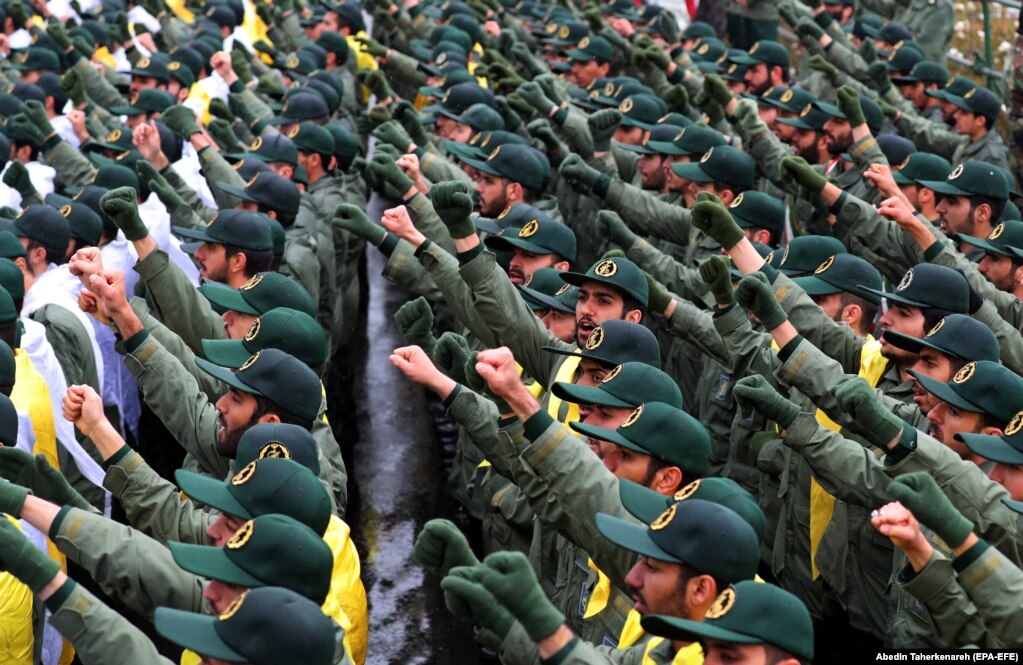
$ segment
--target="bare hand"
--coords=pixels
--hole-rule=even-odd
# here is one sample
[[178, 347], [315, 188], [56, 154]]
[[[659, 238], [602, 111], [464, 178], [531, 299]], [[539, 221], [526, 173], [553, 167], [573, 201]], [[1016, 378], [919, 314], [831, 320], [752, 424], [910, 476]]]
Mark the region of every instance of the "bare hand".
[[86, 117], [84, 112], [78, 109], [74, 109], [66, 115], [77, 138], [83, 142], [88, 139], [90, 135], [86, 126]]
[[910, 563], [916, 572], [921, 570], [930, 559], [933, 553], [933, 548], [921, 531], [919, 523], [910, 511], [898, 502], [892, 502], [878, 509], [871, 514], [872, 525], [882, 534], [891, 539], [894, 545], [905, 552]]
[[62, 412], [65, 419], [71, 422], [86, 436], [91, 436], [97, 427], [108, 421], [103, 410], [102, 398], [88, 385], [71, 385], [62, 401]]
[[507, 398], [515, 393], [516, 389], [521, 388], [521, 381], [512, 352], [506, 347], [484, 350], [478, 354], [476, 369], [481, 378], [485, 380], [491, 392], [495, 395], [503, 398]]
[[163, 154], [159, 133], [154, 120], [148, 123], [140, 124], [134, 129], [132, 137], [133, 143], [146, 160], [153, 164], [153, 166], [159, 170], [166, 166], [168, 160]]
[[126, 310], [130, 310], [127, 299], [123, 271], [117, 270], [105, 270], [89, 276], [89, 288], [99, 299], [109, 316], [115, 318]]
[[899, 196], [901, 191], [895, 182], [890, 167], [882, 164], [872, 164], [864, 174], [864, 178], [885, 197], [892, 197]]
[[428, 388], [443, 398], [448, 396], [455, 387], [455, 382], [440, 371], [433, 363], [427, 354], [420, 346], [409, 346], [396, 348], [389, 358], [390, 362], [406, 376], [410, 381]]
[[416, 245], [421, 244], [421, 240], [417, 243], [413, 242], [417, 235], [422, 236], [414, 226], [405, 206], [401, 205], [384, 211], [381, 223], [388, 231], [399, 237]]
[[69, 269], [72, 275], [78, 277], [87, 290], [91, 287], [90, 279], [91, 275], [99, 273], [103, 271], [102, 255], [98, 247], [85, 247], [76, 251], [69, 262]]
[[210, 60], [210, 64], [214, 71], [222, 77], [228, 85], [239, 79], [234, 71], [232, 66], [230, 53], [223, 51], [218, 51], [211, 56]]

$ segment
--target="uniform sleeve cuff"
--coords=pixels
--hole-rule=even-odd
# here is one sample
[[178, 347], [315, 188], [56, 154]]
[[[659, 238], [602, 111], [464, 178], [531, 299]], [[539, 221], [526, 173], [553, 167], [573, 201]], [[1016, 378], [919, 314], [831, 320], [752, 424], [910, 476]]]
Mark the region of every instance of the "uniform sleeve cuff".
[[448, 409], [464, 387], [460, 384], [456, 383], [455, 388], [451, 392], [442, 402], [443, 406]]
[[773, 285], [777, 279], [780, 274], [778, 270], [765, 261], [763, 265], [760, 269], [768, 278], [769, 282]]
[[67, 515], [73, 507], [69, 505], [65, 505], [59, 510], [52, 523], [48, 535], [51, 540], [55, 540], [62, 524]]
[[713, 318], [719, 318], [724, 316], [733, 310], [737, 306], [734, 302], [724, 308], [720, 307], [715, 307], [714, 311], [712, 315]]
[[133, 450], [128, 444], [124, 444], [116, 453], [102, 463], [101, 466], [104, 470], [107, 470], [118, 463]]
[[555, 420], [545, 411], [542, 408], [523, 423], [523, 432], [526, 437], [532, 441], [539, 439], [547, 429]]
[[956, 572], [961, 572], [968, 567], [983, 555], [985, 551], [989, 548], [989, 544], [985, 541], [981, 539], [962, 554], [953, 560], [953, 566]]
[[917, 444], [917, 430], [904, 422], [903, 427], [903, 432], [896, 446], [889, 450], [885, 458], [885, 465], [889, 467], [896, 465], [916, 450]]
[[391, 256], [398, 244], [398, 237], [388, 232], [384, 239], [379, 246], [380, 251], [386, 256]]
[[432, 243], [431, 239], [427, 239], [415, 249], [413, 253], [414, 257], [418, 258], [429, 248]]
[[928, 262], [932, 262], [941, 252], [944, 248], [944, 243], [937, 239], [936, 241], [923, 252], [924, 259]]
[[476, 246], [464, 252], [457, 253], [456, 257], [460, 266], [464, 266], [477, 256], [483, 252], [483, 244], [481, 243]]
[[124, 347], [127, 353], [132, 353], [146, 341], [149, 337], [149, 332], [144, 329], [128, 338], [124, 343]]
[[574, 635], [570, 642], [550, 658], [540, 660], [545, 665], [559, 665], [564, 662], [581, 638]]
[[76, 586], [76, 582], [69, 577], [53, 595], [46, 599], [45, 604], [51, 613], [57, 612], [72, 594]]
[[778, 357], [784, 364], [788, 360], [795, 351], [798, 346], [803, 340], [802, 336], [797, 334], [795, 337], [782, 348], [778, 351]]

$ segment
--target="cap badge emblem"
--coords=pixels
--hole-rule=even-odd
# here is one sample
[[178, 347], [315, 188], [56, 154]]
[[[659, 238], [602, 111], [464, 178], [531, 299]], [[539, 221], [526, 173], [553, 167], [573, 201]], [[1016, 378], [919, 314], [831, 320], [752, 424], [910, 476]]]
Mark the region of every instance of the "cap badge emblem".
[[958, 384], [964, 383], [970, 380], [976, 371], [976, 362], [970, 362], [959, 370], [953, 377], [953, 383]]
[[242, 485], [249, 481], [256, 471], [256, 463], [253, 461], [247, 465], [232, 478], [231, 483], [232, 485], [237, 486]]
[[617, 273], [618, 267], [614, 260], [610, 259], [606, 259], [601, 262], [595, 267], [594, 272], [597, 276], [604, 277], [611, 277]]
[[833, 255], [827, 259], [816, 269], [814, 274], [820, 274], [826, 272], [832, 266], [835, 261], [836, 257]]
[[728, 588], [719, 595], [708, 610], [705, 616], [706, 619], [716, 619], [721, 617], [728, 613], [734, 605], [736, 600], [736, 591], [732, 588]]
[[227, 549], [235, 550], [244, 547], [251, 538], [254, 530], [253, 521], [249, 520], [244, 524], [238, 530], [229, 540], [226, 544]]
[[536, 234], [539, 228], [538, 220], [535, 219], [531, 220], [520, 229], [517, 236], [524, 238], [530, 237]]
[[621, 425], [622, 428], [626, 428], [632, 426], [641, 417], [644, 410], [644, 406], [642, 404], [636, 408]]
[[672, 521], [676, 514], [678, 504], [674, 503], [652, 523], [649, 528], [653, 531], [658, 531], [663, 529]]
[[584, 346], [584, 350], [593, 350], [599, 347], [604, 340], [604, 330], [602, 327], [598, 326], [590, 333]]
[[622, 371], [623, 365], [620, 364], [615, 367], [602, 379], [601, 383], [608, 383], [617, 377]]
[[292, 459], [291, 454], [287, 447], [281, 443], [276, 441], [274, 442], [269, 442], [261, 448], [258, 454], [258, 459], [269, 458]]

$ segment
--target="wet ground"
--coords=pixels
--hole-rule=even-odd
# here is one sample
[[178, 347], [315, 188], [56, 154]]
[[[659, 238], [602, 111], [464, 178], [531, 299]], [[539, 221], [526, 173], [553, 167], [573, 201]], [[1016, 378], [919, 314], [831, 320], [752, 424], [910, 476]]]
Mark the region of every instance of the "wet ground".
[[394, 311], [409, 298], [403, 289], [382, 278], [383, 256], [377, 250], [367, 249], [369, 292], [365, 337], [356, 344], [354, 373], [360, 439], [353, 449], [353, 462], [349, 468], [350, 494], [358, 494], [348, 513], [362, 557], [363, 575], [370, 607], [370, 632], [367, 665], [429, 664], [475, 664], [478, 658], [471, 627], [454, 619], [445, 608], [438, 581], [411, 560], [413, 541], [425, 522], [434, 517], [452, 517], [456, 506], [445, 493], [440, 451], [434, 435], [433, 422], [424, 390], [408, 382], [388, 361], [391, 350], [404, 344], [393, 322]]

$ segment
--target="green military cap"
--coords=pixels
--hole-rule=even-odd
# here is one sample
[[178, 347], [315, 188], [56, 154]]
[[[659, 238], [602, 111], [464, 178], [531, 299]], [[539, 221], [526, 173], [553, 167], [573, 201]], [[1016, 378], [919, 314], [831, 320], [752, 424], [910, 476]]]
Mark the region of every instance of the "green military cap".
[[738, 56], [734, 56], [730, 59], [740, 64], [752, 65], [762, 63], [772, 66], [789, 67], [789, 54], [785, 46], [776, 41], [768, 40], [759, 40], [750, 47], [748, 53]]
[[627, 98], [636, 94], [646, 94], [656, 97], [651, 89], [633, 77], [614, 77], [605, 81], [601, 87], [592, 89], [588, 98], [598, 106], [617, 107]]
[[779, 118], [775, 121], [801, 130], [814, 131], [820, 132], [824, 130], [824, 126], [830, 117], [828, 114], [816, 107], [811, 103], [806, 104], [799, 112], [797, 116], [793, 118]]
[[878, 146], [888, 161], [891, 165], [901, 164], [907, 160], [909, 156], [917, 151], [915, 144], [907, 138], [890, 133], [885, 133], [877, 137], [877, 142]]
[[[19, 421], [17, 410], [7, 394], [0, 393], [0, 445], [10, 447], [14, 447], [18, 444]], [[5, 386], [13, 386], [13, 379], [10, 384], [0, 383], [0, 387], [4, 387], [7, 392], [11, 390]], [[11, 357], [13, 362], [13, 353]]]
[[[103, 232], [103, 223], [99, 215], [86, 205], [73, 200], [69, 200], [58, 208], [60, 214], [68, 220], [71, 237], [79, 240], [86, 246], [98, 246]], [[49, 194], [46, 201], [49, 205]]]
[[[808, 295], [827, 295], [844, 292], [864, 297], [874, 303], [880, 304], [880, 297], [876, 294], [881, 292], [883, 288], [882, 278], [878, 270], [866, 260], [849, 253], [832, 255], [820, 265], [811, 275], [795, 278], [795, 283], [805, 290]], [[862, 293], [863, 288], [870, 291], [870, 295]]]
[[289, 96], [285, 100], [279, 114], [267, 122], [271, 125], [282, 125], [330, 117], [331, 112], [324, 98], [320, 93], [307, 88], [308, 92], [303, 92]]
[[1002, 105], [998, 97], [988, 89], [979, 86], [966, 92], [961, 96], [947, 95], [946, 100], [960, 109], [986, 117], [992, 125], [1001, 113]]
[[791, 91], [791, 89], [783, 86], [771, 86], [761, 94], [755, 94], [747, 92], [740, 93], [739, 97], [745, 99], [750, 99], [761, 105], [771, 106], [777, 108], [779, 98], [783, 95]]
[[675, 156], [685, 156], [702, 155], [712, 148], [726, 144], [722, 134], [708, 127], [701, 125], [692, 125], [683, 128], [678, 131], [674, 138], [669, 141], [652, 140], [647, 143], [647, 147], [659, 153]]
[[615, 366], [622, 363], [634, 361], [644, 363], [659, 369], [661, 365], [660, 351], [657, 339], [649, 329], [644, 326], [623, 320], [613, 319], [596, 326], [589, 334], [580, 350], [566, 350], [560, 347], [544, 346], [543, 350], [549, 351], [559, 355], [569, 355], [597, 361], [606, 365]]
[[574, 313], [578, 288], [567, 284], [561, 279], [559, 270], [552, 268], [541, 268], [536, 270], [521, 284], [515, 285], [532, 311], [538, 311], [552, 309], [568, 313]]
[[45, 70], [60, 73], [61, 69], [60, 60], [56, 52], [46, 48], [31, 47], [27, 49], [11, 54], [10, 61], [14, 69], [21, 71], [28, 71]]
[[134, 76], [150, 77], [165, 82], [169, 80], [170, 76], [167, 63], [163, 57], [157, 57], [144, 57], [137, 61], [128, 73]]
[[460, 83], [475, 82], [476, 78], [466, 69], [454, 66], [445, 70], [438, 85], [428, 86], [423, 86], [418, 89], [419, 94], [429, 97], [442, 97], [446, 90]]
[[962, 274], [948, 267], [931, 264], [920, 264], [907, 271], [893, 292], [860, 287], [861, 295], [873, 294], [881, 296], [892, 302], [907, 306], [926, 309], [933, 308], [943, 309], [956, 313], [967, 313], [969, 309], [969, 285]]
[[951, 164], [941, 156], [927, 152], [916, 152], [909, 155], [893, 173], [893, 178], [897, 184], [902, 185], [921, 184], [926, 181], [943, 181], [947, 179], [952, 170]]
[[937, 90], [926, 90], [925, 94], [947, 102], [951, 102], [951, 98], [961, 97], [971, 90], [977, 88], [977, 83], [966, 77], [957, 75], [948, 80], [945, 87]]
[[196, 358], [197, 366], [215, 378], [242, 392], [265, 397], [287, 412], [301, 419], [312, 421], [318, 416], [322, 402], [322, 387], [317, 375], [302, 361], [278, 349], [268, 348], [256, 353], [236, 370], [219, 366], [200, 358]]
[[781, 233], [785, 224], [785, 212], [784, 207], [778, 199], [762, 192], [750, 190], [739, 194], [729, 205], [729, 212], [736, 223], [741, 228], [762, 228], [771, 232], [776, 239]]
[[723, 56], [728, 53], [728, 48], [726, 44], [716, 37], [700, 37], [688, 52], [692, 60], [698, 64], [707, 63], [715, 63]]
[[485, 131], [504, 130], [505, 126], [504, 120], [500, 113], [486, 104], [482, 103], [478, 103], [472, 105], [457, 117], [457, 121], [466, 124], [476, 131]]
[[566, 55], [570, 60], [578, 62], [589, 62], [595, 60], [601, 63], [609, 63], [613, 58], [613, 50], [611, 44], [604, 38], [596, 35], [592, 36], [583, 36], [573, 49], [566, 51]]
[[890, 330], [885, 330], [882, 336], [883, 340], [899, 348], [915, 353], [926, 347], [951, 357], [971, 361], [987, 360], [998, 362], [1001, 352], [997, 338], [988, 326], [965, 314], [951, 314], [939, 320], [923, 338], [918, 338]]
[[23, 209], [14, 222], [15, 232], [19, 237], [24, 237], [37, 242], [50, 249], [66, 251], [70, 240], [70, 228], [68, 220], [57, 210], [49, 206], [36, 204]]
[[767, 262], [784, 274], [790, 277], [813, 272], [829, 257], [836, 254], [847, 253], [847, 250], [841, 241], [831, 236], [810, 235], [794, 237], [784, 249], [772, 252], [767, 258]]
[[280, 133], [275, 132], [266, 135], [257, 137], [249, 146], [247, 152], [228, 155], [228, 158], [235, 160], [243, 160], [247, 158], [254, 158], [264, 162], [283, 162], [294, 166], [298, 165], [297, 151], [292, 140]]
[[109, 132], [100, 140], [85, 143], [82, 147], [82, 152], [87, 152], [91, 150], [108, 150], [120, 152], [128, 151], [133, 149], [132, 136], [132, 132], [126, 128], [115, 128]]
[[211, 243], [231, 245], [254, 251], [264, 251], [272, 249], [272, 238], [270, 229], [264, 218], [256, 213], [233, 209], [226, 209], [218, 212], [204, 227], [192, 228], [176, 226], [172, 227], [175, 234], [182, 237], [200, 241], [184, 247], [186, 252], [193, 253], [201, 243]]
[[195, 83], [196, 77], [192, 70], [180, 60], [175, 59], [167, 64], [168, 73], [170, 78], [178, 81], [181, 86], [185, 88], [190, 88]]
[[517, 134], [503, 130], [492, 130], [475, 133], [466, 144], [447, 140], [443, 140], [443, 145], [446, 150], [460, 160], [472, 159], [484, 161], [493, 149], [507, 143], [525, 145], [529, 144], [525, 138]]
[[6, 290], [10, 297], [16, 301], [24, 298], [24, 275], [19, 267], [12, 259], [2, 258], [0, 261], [0, 285]]
[[608, 9], [612, 14], [632, 20], [639, 20], [639, 15], [636, 6], [631, 0], [613, 0], [608, 8]]
[[264, 215], [270, 227], [273, 241], [273, 254], [276, 259], [280, 259], [284, 254], [286, 243], [286, 233], [282, 224], [275, 219], [269, 217]]
[[697, 621], [664, 615], [647, 615], [640, 620], [644, 631], [673, 640], [698, 641], [707, 640], [737, 644], [759, 644], [770, 645], [808, 662], [814, 657], [813, 623], [807, 608], [797, 596], [773, 584], [743, 581], [723, 591], [707, 611], [704, 621]]
[[248, 181], [244, 188], [221, 181], [217, 183], [220, 189], [243, 200], [258, 203], [272, 210], [278, 210], [287, 214], [294, 215], [298, 213], [301, 201], [301, 193], [293, 182], [271, 171], [259, 173]]
[[466, 69], [468, 60], [465, 54], [457, 51], [443, 51], [436, 53], [435, 57], [431, 58], [432, 64], [427, 62], [421, 62], [419, 68], [431, 76], [442, 76], [455, 69]]
[[497, 235], [488, 237], [485, 242], [487, 247], [494, 250], [513, 250], [518, 249], [535, 254], [554, 254], [572, 263], [576, 256], [576, 238], [574, 232], [567, 226], [542, 214], [525, 221], [521, 227], [507, 226]]
[[114, 106], [109, 109], [111, 113], [118, 115], [133, 116], [156, 112], [162, 112], [174, 104], [174, 98], [165, 91], [152, 88], [140, 90], [132, 96], [128, 106]]
[[255, 275], [237, 289], [216, 282], [206, 281], [200, 287], [200, 291], [214, 304], [225, 309], [247, 314], [260, 315], [279, 307], [287, 307], [298, 310], [315, 317], [318, 308], [309, 293], [299, 284], [285, 275], [274, 272], [262, 272]]
[[495, 219], [479, 217], [473, 222], [478, 230], [492, 234], [500, 234], [505, 228], [514, 227], [522, 227], [530, 220], [540, 215], [547, 215], [530, 204], [519, 203], [502, 210]]
[[512, 180], [521, 184], [527, 189], [541, 191], [546, 188], [551, 176], [551, 171], [548, 159], [542, 152], [531, 146], [519, 144], [503, 144], [491, 151], [485, 161], [466, 158], [464, 162], [483, 172]]
[[428, 106], [423, 109], [424, 115], [422, 119], [423, 124], [429, 124], [435, 121], [435, 115], [439, 114], [452, 119], [457, 119], [459, 115], [475, 103], [493, 104], [493, 93], [473, 81], [455, 84], [446, 90], [440, 103]]
[[694, 125], [694, 121], [683, 115], [677, 112], [672, 111], [662, 116], [658, 121], [658, 126], [663, 125], [668, 125], [680, 129]]
[[630, 260], [623, 258], [606, 258], [595, 263], [584, 273], [564, 271], [561, 275], [562, 279], [568, 283], [581, 287], [586, 281], [596, 281], [616, 287], [619, 291], [632, 297], [645, 307], [648, 305], [649, 291], [649, 285], [642, 271]]
[[246, 662], [255, 665], [274, 665], [287, 662], [302, 663], [306, 665], [331, 665], [336, 648], [335, 624], [314, 602], [286, 588], [266, 587], [247, 590], [217, 616], [161, 607], [156, 609], [154, 617], [155, 628], [160, 635], [174, 643], [203, 656], [230, 662]]
[[[1007, 200], [1001, 217], [1002, 221], [1023, 221], [1023, 214], [1020, 210], [1011, 200]], [[1018, 257], [1023, 258], [1023, 254], [1017, 253], [1019, 250], [1015, 247], [1010, 250]]]
[[[878, 134], [884, 122], [884, 114], [875, 101], [861, 93], [859, 100], [867, 124], [872, 133]], [[814, 107], [825, 113], [831, 117], [846, 120], [845, 114], [840, 110], [838, 106], [818, 100], [812, 103]]]
[[692, 21], [682, 33], [682, 39], [693, 39], [707, 37], [715, 37], [717, 33], [714, 27], [709, 23], [701, 21]]
[[660, 98], [646, 94], [636, 94], [628, 97], [621, 102], [618, 108], [622, 115], [621, 125], [628, 127], [639, 127], [648, 131], [652, 130], [660, 118], [667, 110], [665, 103]]
[[921, 181], [919, 184], [943, 195], [964, 197], [983, 196], [998, 200], [1008, 200], [1008, 185], [1000, 172], [992, 166], [977, 160], [969, 160], [954, 167], [945, 181]]
[[920, 383], [922, 388], [940, 400], [960, 410], [989, 415], [1000, 423], [1010, 423], [1014, 416], [1023, 406], [1023, 379], [997, 361], [982, 360], [971, 362], [965, 365], [947, 382], [941, 382], [912, 370], [908, 370]]
[[1023, 247], [1023, 221], [1009, 220], [998, 223], [986, 238], [978, 238], [962, 233], [957, 233], [953, 236], [958, 240], [981, 249], [986, 253], [1018, 259], [1022, 253], [1018, 248]]
[[627, 144], [620, 144], [619, 147], [626, 150], [640, 154], [659, 154], [659, 151], [650, 147], [651, 142], [659, 143], [663, 145], [671, 145], [673, 140], [678, 134], [682, 130], [682, 126], [660, 123], [655, 125], [645, 134], [641, 144], [637, 145]]
[[948, 81], [949, 75], [947, 68], [940, 63], [928, 60], [919, 60], [912, 68], [909, 74], [901, 76], [890, 77], [893, 84], [900, 85], [919, 82], [923, 82], [927, 84], [936, 83], [943, 85]]
[[347, 58], [349, 51], [349, 46], [345, 37], [339, 33], [323, 30], [315, 43], [326, 51], [341, 55]]
[[335, 149], [334, 139], [329, 130], [322, 126], [311, 122], [304, 122], [290, 129], [288, 135], [298, 150], [317, 153], [323, 155], [333, 156]]
[[294, 519], [280, 514], [265, 514], [245, 522], [223, 547], [186, 544], [172, 541], [168, 544], [175, 562], [182, 568], [197, 575], [242, 587], [254, 588], [272, 586], [288, 588], [319, 604], [323, 603], [328, 594], [333, 564], [333, 557], [329, 546], [309, 527]]
[[[16, 381], [16, 362], [14, 352], [6, 341], [0, 340], [0, 394], [8, 397]], [[8, 440], [2, 440], [0, 443], [7, 445], [15, 446], [16, 441], [12, 441], [8, 444]], [[4, 424], [5, 428], [9, 430], [11, 424]]]
[[678, 467], [690, 474], [703, 475], [708, 467], [710, 440], [706, 430], [700, 422], [679, 408], [661, 402], [649, 402], [639, 405], [619, 427], [612, 429], [590, 425], [580, 422], [569, 423], [572, 429], [587, 436], [612, 443], [633, 451], [648, 455]]
[[[8, 289], [9, 282], [5, 279], [0, 282], [0, 323], [8, 323], [15, 321], [19, 318], [19, 312], [15, 307], [14, 300], [11, 293]], [[0, 279], [4, 279], [2, 273], [0, 273]]]
[[575, 46], [582, 38], [590, 35], [590, 28], [588, 23], [584, 21], [570, 20], [559, 25], [555, 24], [555, 29], [554, 33], [547, 33], [545, 40], [549, 46], [558, 47]]
[[311, 315], [288, 307], [277, 307], [265, 313], [255, 320], [247, 333], [241, 339], [205, 339], [201, 342], [204, 354], [211, 363], [226, 367], [240, 367], [253, 355], [263, 349], [274, 348], [294, 356], [313, 369], [325, 364], [327, 358], [326, 337], [323, 329]]
[[553, 394], [562, 400], [573, 403], [618, 408], [633, 408], [645, 403], [663, 403], [678, 409], [683, 408], [683, 397], [677, 383], [668, 375], [659, 369], [642, 362], [631, 361], [618, 365], [605, 375], [600, 384], [596, 386], [584, 386], [567, 382], [556, 382], [553, 387]]
[[670, 166], [675, 174], [694, 182], [707, 183], [719, 183], [738, 190], [746, 190], [752, 188], [755, 177], [755, 164], [749, 155], [731, 146], [722, 145], [713, 147], [703, 154], [698, 162], [684, 163], [674, 163]]
[[27, 257], [27, 252], [24, 245], [20, 242], [15, 234], [10, 231], [2, 230], [0, 233], [0, 257], [7, 259], [13, 259], [19, 257]]
[[[234, 517], [248, 520], [264, 515], [276, 514], [285, 515], [305, 525], [321, 536], [326, 530], [332, 514], [330, 497], [322, 483], [310, 469], [290, 459], [268, 456], [238, 466], [238, 470], [230, 480], [225, 481], [181, 469], [175, 471], [175, 480], [183, 492], [193, 499]], [[263, 448], [269, 450], [268, 455], [282, 447], [280, 443], [267, 441]]]
[[745, 74], [749, 66], [747, 65], [732, 62], [721, 70], [721, 78], [726, 81], [737, 82], [743, 82], [744, 80]]
[[924, 55], [920, 49], [914, 44], [910, 43], [906, 43], [901, 46], [896, 47], [890, 54], [886, 63], [886, 67], [889, 72], [911, 72], [918, 63], [924, 60]]
[[605, 538], [624, 549], [661, 561], [686, 564], [702, 574], [707, 574], [724, 583], [731, 583], [754, 578], [760, 557], [760, 544], [754, 529], [733, 511], [710, 501], [693, 499], [673, 504], [648, 526], [597, 512], [596, 527]]
[[298, 425], [277, 422], [275, 423], [260, 423], [248, 428], [239, 441], [235, 456], [235, 468], [242, 468], [257, 460], [269, 458], [291, 460], [310, 470], [315, 476], [320, 473], [319, 454], [316, 442], [309, 430]]
[[[973, 452], [983, 458], [992, 462], [1015, 466], [1023, 466], [1023, 434], [1020, 433], [1023, 428], [1023, 411], [1019, 411], [1012, 416], [1001, 435], [987, 435], [972, 433], [955, 433], [954, 438], [964, 443]], [[1002, 499], [1008, 506], [1017, 512], [1022, 512], [1023, 502], [1012, 502], [1008, 499]]]
[[343, 165], [348, 164], [359, 154], [360, 150], [358, 139], [352, 132], [331, 121], [324, 126], [331, 134], [333, 138], [334, 154], [341, 161]]
[[728, 508], [736, 513], [752, 527], [757, 535], [758, 540], [762, 540], [766, 527], [766, 518], [753, 496], [731, 479], [718, 477], [712, 477], [695, 480], [689, 483], [672, 495], [663, 495], [640, 484], [624, 479], [619, 480], [619, 493], [623, 506], [631, 514], [645, 524], [650, 524], [674, 503], [691, 499], [708, 501]]

